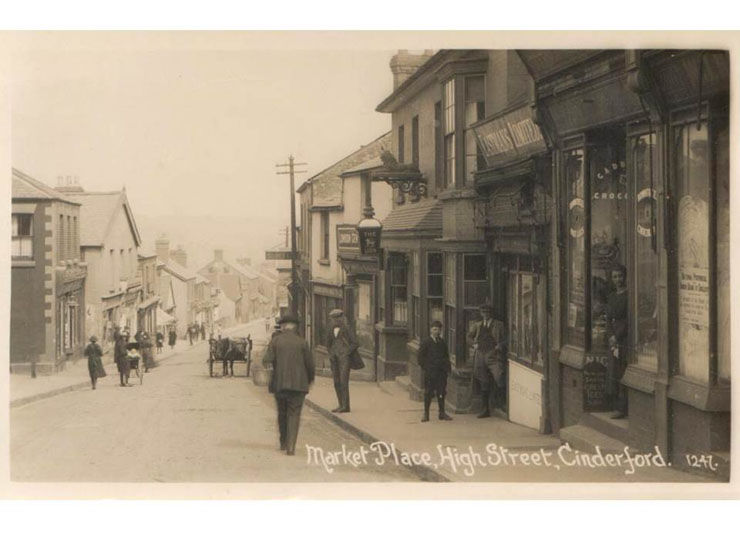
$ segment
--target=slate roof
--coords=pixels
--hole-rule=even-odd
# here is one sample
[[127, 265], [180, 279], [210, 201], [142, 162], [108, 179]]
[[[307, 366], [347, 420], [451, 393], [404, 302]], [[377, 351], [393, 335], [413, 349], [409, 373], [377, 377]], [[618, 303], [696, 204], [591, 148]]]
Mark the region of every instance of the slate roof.
[[12, 200], [57, 200], [72, 204], [79, 205], [80, 203], [72, 199], [26, 174], [14, 168], [12, 170]]
[[338, 206], [342, 204], [342, 183], [341, 174], [350, 169], [371, 159], [378, 158], [383, 150], [390, 150], [391, 146], [392, 132], [389, 131], [368, 144], [363, 146], [310, 178], [299, 187], [297, 192], [300, 193], [309, 183], [312, 187], [312, 206], [321, 207]]
[[196, 273], [190, 270], [171, 259], [165, 263], [164, 268], [166, 270], [170, 273], [174, 275], [183, 281], [188, 281], [199, 277]]
[[383, 233], [390, 231], [421, 231], [425, 230], [442, 232], [442, 202], [435, 199], [428, 199], [413, 203], [409, 203], [393, 209], [383, 221]]
[[383, 163], [379, 156], [372, 159], [362, 163], [345, 171], [340, 175], [345, 176], [350, 174], [357, 173], [364, 171], [378, 168], [383, 166]]
[[113, 221], [116, 210], [123, 208], [137, 246], [141, 245], [141, 239], [124, 190], [107, 192], [71, 192], [65, 194], [70, 198], [82, 204], [80, 215], [80, 246], [102, 246]]

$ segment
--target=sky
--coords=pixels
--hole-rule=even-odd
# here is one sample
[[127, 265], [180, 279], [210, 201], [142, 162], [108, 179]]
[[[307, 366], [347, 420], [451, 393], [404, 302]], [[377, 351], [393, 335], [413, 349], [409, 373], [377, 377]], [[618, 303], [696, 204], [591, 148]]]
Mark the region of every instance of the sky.
[[[115, 40], [98, 40], [93, 47], [80, 41], [58, 42], [54, 48], [35, 49], [33, 43], [13, 55], [11, 89], [12, 124], [11, 137], [13, 166], [53, 187], [59, 175], [75, 175], [85, 190], [113, 190], [125, 187], [134, 212], [148, 219], [222, 218], [226, 220], [245, 219], [256, 235], [280, 240], [279, 229], [289, 223], [289, 183], [287, 175], [276, 175], [276, 163], [286, 163], [291, 152], [308, 173], [296, 176], [296, 188], [307, 178], [390, 130], [390, 115], [377, 113], [374, 108], [393, 90], [389, 61], [395, 50], [312, 49], [311, 41], [278, 49], [238, 48], [214, 49], [205, 40], [183, 49], [159, 42], [148, 48], [145, 41], [132, 48]], [[144, 237], [145, 243], [153, 244], [154, 237]]]

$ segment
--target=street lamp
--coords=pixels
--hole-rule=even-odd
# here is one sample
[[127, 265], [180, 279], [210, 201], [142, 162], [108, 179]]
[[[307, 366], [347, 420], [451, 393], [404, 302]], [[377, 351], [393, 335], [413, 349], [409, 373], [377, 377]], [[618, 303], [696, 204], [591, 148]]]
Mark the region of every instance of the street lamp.
[[374, 217], [374, 211], [372, 207], [368, 206], [363, 210], [364, 218], [357, 224], [358, 238], [359, 236], [360, 251], [362, 255], [377, 255], [379, 252], [382, 227], [381, 222]]

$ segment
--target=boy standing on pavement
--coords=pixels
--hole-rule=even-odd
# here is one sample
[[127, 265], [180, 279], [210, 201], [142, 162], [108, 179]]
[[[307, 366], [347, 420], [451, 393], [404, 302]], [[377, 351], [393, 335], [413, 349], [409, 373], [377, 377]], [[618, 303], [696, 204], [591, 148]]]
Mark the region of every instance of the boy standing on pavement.
[[445, 401], [447, 377], [451, 369], [448, 348], [444, 340], [441, 336], [442, 323], [438, 321], [433, 321], [430, 328], [430, 337], [425, 338], [422, 342], [418, 354], [418, 362], [423, 372], [424, 378], [424, 415], [421, 422], [429, 422], [429, 414], [432, 398], [436, 397], [439, 404], [439, 420], [453, 420], [445, 411]]

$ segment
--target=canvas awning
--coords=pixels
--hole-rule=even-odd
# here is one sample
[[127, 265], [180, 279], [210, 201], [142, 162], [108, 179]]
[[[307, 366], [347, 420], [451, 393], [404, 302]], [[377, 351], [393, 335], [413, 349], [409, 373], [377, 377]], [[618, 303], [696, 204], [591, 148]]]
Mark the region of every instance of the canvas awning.
[[164, 325], [169, 324], [175, 322], [175, 318], [170, 315], [160, 308], [157, 308], [156, 314], [157, 324], [160, 325]]

